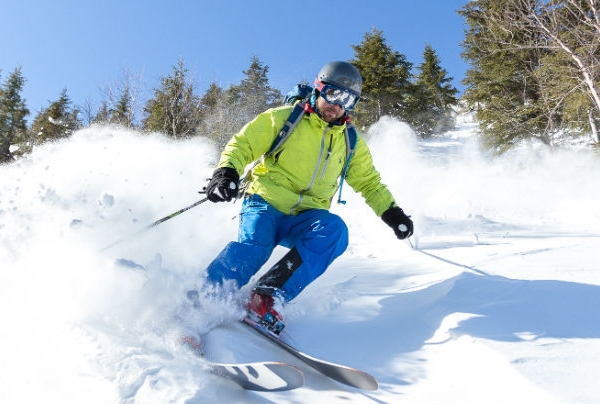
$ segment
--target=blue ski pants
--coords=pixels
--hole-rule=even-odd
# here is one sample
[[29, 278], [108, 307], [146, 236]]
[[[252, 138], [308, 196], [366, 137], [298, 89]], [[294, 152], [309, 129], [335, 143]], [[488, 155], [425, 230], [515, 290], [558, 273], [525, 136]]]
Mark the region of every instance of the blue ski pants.
[[258, 195], [250, 195], [245, 198], [241, 210], [238, 237], [238, 242], [229, 242], [207, 268], [207, 279], [213, 283], [221, 284], [226, 280], [234, 280], [239, 288], [248, 283], [269, 258], [277, 244], [295, 250], [301, 259], [301, 263], [279, 289], [286, 302], [296, 297], [305, 287], [325, 272], [328, 266], [345, 251], [348, 245], [348, 228], [340, 217], [326, 210], [318, 209], [307, 210], [296, 215], [287, 215], [274, 208]]

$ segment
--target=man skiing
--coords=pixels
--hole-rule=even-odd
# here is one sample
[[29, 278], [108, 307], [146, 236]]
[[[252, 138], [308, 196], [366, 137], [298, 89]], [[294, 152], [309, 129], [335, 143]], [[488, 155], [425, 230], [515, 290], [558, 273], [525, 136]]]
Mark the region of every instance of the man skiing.
[[304, 106], [303, 115], [284, 144], [272, 153], [267, 153], [289, 117], [293, 107], [288, 105], [267, 110], [245, 125], [226, 145], [211, 179], [205, 189], [207, 197], [212, 202], [230, 201], [238, 196], [240, 177], [247, 165], [264, 156], [246, 178], [245, 191], [240, 216], [238, 241], [229, 243], [207, 267], [207, 280], [215, 285], [231, 280], [238, 288], [247, 284], [269, 258], [277, 244], [289, 248], [288, 252], [256, 282], [247, 306], [249, 315], [278, 334], [283, 328], [283, 317], [274, 307], [276, 301], [289, 302], [325, 271], [332, 262], [345, 251], [348, 245], [348, 230], [343, 220], [329, 211], [332, 198], [344, 180], [357, 192], [361, 193], [366, 202], [383, 221], [390, 226], [399, 239], [410, 237], [413, 232], [413, 223], [398, 205], [373, 165], [371, 154], [363, 138], [358, 135], [351, 160], [347, 151], [349, 119], [348, 114], [358, 102], [362, 88], [362, 79], [358, 70], [348, 62], [337, 61], [326, 64], [317, 74], [311, 96]]

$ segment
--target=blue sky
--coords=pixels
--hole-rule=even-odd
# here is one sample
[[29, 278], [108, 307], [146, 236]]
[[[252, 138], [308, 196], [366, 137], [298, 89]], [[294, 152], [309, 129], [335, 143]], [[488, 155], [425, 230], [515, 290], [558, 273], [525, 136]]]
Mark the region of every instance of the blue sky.
[[22, 95], [30, 110], [29, 123], [40, 110], [57, 99], [65, 87], [74, 105], [82, 105], [89, 100], [97, 108], [103, 98], [102, 89], [123, 80], [127, 73], [141, 78], [142, 97], [149, 98], [162, 77], [170, 74], [180, 58], [187, 68], [201, 96], [213, 80], [225, 88], [240, 81], [254, 54], [268, 67], [271, 86], [284, 91], [304, 79], [311, 82], [322, 64], [335, 60], [347, 60], [354, 57], [352, 46], [362, 43], [365, 33], [374, 28], [381, 30], [390, 48], [403, 54], [416, 66], [421, 64], [424, 47], [429, 43], [440, 57], [442, 65], [454, 79], [454, 85], [462, 91], [461, 81], [468, 66], [460, 56], [460, 44], [464, 37], [464, 19], [455, 12], [469, 0], [349, 0], [345, 1], [225, 0], [118, 1], [52, 0], [0, 0], [0, 71], [2, 83], [16, 67], [21, 66], [26, 81]]

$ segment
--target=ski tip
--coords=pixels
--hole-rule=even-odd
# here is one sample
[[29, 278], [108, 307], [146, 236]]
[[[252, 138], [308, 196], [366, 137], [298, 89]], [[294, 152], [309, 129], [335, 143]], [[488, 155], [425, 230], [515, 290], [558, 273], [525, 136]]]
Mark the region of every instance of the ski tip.
[[215, 362], [208, 360], [204, 357], [204, 348], [201, 341], [195, 336], [185, 335], [179, 338], [179, 343], [191, 351], [195, 356], [199, 357], [211, 372], [219, 376], [233, 381], [244, 389], [248, 390], [264, 392], [271, 392], [286, 391], [298, 388], [303, 386], [305, 381], [304, 374], [300, 369], [292, 365], [280, 362], [222, 363]]
[[379, 389], [379, 384], [377, 380], [374, 376], [365, 373], [363, 378], [360, 382], [353, 386], [355, 387], [362, 390], [375, 391]]
[[326, 361], [325, 360], [313, 357], [291, 346], [281, 338], [281, 336], [275, 334], [252, 319], [253, 318], [246, 317], [241, 321], [284, 349], [300, 359], [326, 376], [338, 382], [358, 389], [374, 391], [379, 389], [379, 383], [375, 377], [363, 371], [343, 365]]

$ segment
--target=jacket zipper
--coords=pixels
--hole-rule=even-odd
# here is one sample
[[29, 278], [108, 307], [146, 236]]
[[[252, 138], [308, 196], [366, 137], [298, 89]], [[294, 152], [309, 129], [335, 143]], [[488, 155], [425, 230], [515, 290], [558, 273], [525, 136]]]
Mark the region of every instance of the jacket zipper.
[[329, 145], [325, 159], [325, 160], [321, 173], [320, 180], [321, 178], [322, 180], [325, 175], [330, 157], [331, 157], [332, 151], [333, 133], [330, 133], [329, 144]]
[[[333, 125], [329, 123], [324, 130], [322, 135], [320, 148], [319, 157], [314, 170], [313, 175], [309, 184], [308, 187], [303, 190], [299, 193], [299, 197], [297, 203], [293, 205], [290, 209], [290, 214], [293, 214], [294, 210], [300, 205], [303, 200], [304, 194], [310, 190], [314, 184], [319, 172], [319, 168], [323, 159], [325, 148], [325, 141], [328, 129]], [[331, 140], [330, 142], [329, 149], [327, 154], [325, 158], [325, 162], [324, 167], [325, 168], [328, 160], [331, 153]], [[323, 171], [324, 174], [324, 168]]]

